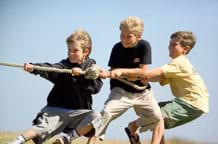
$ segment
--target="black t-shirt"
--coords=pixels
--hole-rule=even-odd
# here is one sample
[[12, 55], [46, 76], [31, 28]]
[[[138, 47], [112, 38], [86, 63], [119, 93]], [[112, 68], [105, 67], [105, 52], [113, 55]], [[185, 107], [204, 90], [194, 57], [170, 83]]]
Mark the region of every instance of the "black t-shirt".
[[[121, 42], [115, 44], [112, 50], [108, 65], [109, 66], [112, 68], [138, 68], [139, 66], [139, 64], [151, 64], [151, 47], [148, 41], [142, 40], [140, 40], [135, 47], [131, 48], [124, 48]], [[110, 88], [113, 89], [114, 87], [118, 87], [122, 88], [127, 91], [132, 92], [140, 92], [144, 90], [138, 90], [120, 81], [115, 79], [111, 79], [110, 82]], [[133, 82], [139, 86], [143, 86], [139, 79], [138, 81]]]

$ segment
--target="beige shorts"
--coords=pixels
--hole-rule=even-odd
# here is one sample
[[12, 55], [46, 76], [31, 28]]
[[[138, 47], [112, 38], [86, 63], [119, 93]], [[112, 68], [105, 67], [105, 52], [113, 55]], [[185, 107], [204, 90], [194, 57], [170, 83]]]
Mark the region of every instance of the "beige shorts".
[[105, 106], [102, 112], [102, 125], [99, 136], [104, 135], [107, 128], [107, 127], [111, 121], [119, 117], [120, 116], [129, 109], [133, 108], [139, 118], [137, 120], [137, 124], [140, 128], [140, 133], [149, 129], [153, 129], [154, 127], [157, 123], [162, 117], [161, 111], [151, 89], [147, 89], [144, 91], [140, 93], [134, 93], [128, 92], [120, 88], [116, 87], [117, 88], [113, 88], [108, 98], [105, 103]]

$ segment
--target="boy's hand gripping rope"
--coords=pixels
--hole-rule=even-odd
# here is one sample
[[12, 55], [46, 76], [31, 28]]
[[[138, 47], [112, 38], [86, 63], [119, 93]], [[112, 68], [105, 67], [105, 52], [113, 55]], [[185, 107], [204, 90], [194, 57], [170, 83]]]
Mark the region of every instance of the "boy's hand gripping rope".
[[[80, 74], [84, 75], [86, 79], [90, 79], [94, 80], [98, 78], [100, 73], [100, 69], [97, 65], [93, 64], [92, 66], [88, 68], [84, 71], [83, 72], [82, 70]], [[68, 73], [72, 75], [73, 75], [71, 69], [63, 69], [51, 67], [47, 67], [41, 66], [33, 65], [33, 69], [41, 71], [53, 72], [60, 73]], [[146, 88], [146, 86], [139, 86], [125, 79], [121, 78], [118, 78], [116, 79], [138, 90], [145, 90]], [[25, 66], [21, 64], [10, 63], [0, 62], [0, 65], [14, 67], [22, 68]]]
[[[37, 66], [39, 65], [33, 65], [33, 69], [41, 71], [53, 72], [60, 73], [67, 73], [73, 75], [72, 72], [72, 70], [70, 69], [63, 69], [51, 67]], [[95, 66], [93, 66], [89, 68], [85, 71], [80, 72], [82, 73], [80, 74], [85, 75], [86, 78], [89, 79], [97, 79], [97, 78], [99, 75], [97, 70], [94, 70], [98, 67]], [[24, 68], [24, 65], [23, 64], [19, 64], [11, 63], [0, 62], [0, 65], [13, 67]]]

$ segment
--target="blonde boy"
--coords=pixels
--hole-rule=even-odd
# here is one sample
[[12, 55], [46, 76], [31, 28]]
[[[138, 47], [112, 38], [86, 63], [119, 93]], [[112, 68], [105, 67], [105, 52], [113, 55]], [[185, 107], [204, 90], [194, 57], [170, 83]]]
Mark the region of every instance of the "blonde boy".
[[[109, 77], [111, 78], [110, 82], [110, 86], [111, 92], [107, 100], [106, 100], [104, 109], [102, 111], [102, 121], [103, 125], [102, 128], [102, 132], [98, 135], [104, 135], [108, 125], [113, 120], [119, 117], [130, 108], [133, 108], [138, 116], [137, 125], [140, 129], [140, 133], [149, 129], [154, 130], [154, 136], [153, 134], [152, 144], [158, 144], [163, 134], [164, 128], [162, 122], [162, 117], [160, 109], [153, 95], [150, 85], [147, 82], [146, 86], [148, 86], [143, 90], [137, 90], [123, 83], [116, 79], [122, 75], [121, 71], [122, 72], [129, 72], [125, 76], [129, 80], [138, 85], [143, 86], [137, 75], [138, 71], [142, 72], [146, 71], [148, 66], [151, 62], [151, 48], [149, 42], [145, 40], [141, 39], [144, 28], [143, 22], [140, 18], [133, 16], [129, 16], [120, 23], [120, 40], [122, 40], [113, 46], [113, 47], [108, 65], [112, 68]], [[133, 133], [130, 126], [124, 129], [127, 132], [130, 142], [136, 144], [140, 144], [139, 136], [134, 131]]]
[[[161, 109], [165, 124], [165, 128], [168, 129], [182, 125], [191, 121], [199, 117], [204, 113], [208, 113], [208, 91], [203, 80], [188, 59], [186, 55], [189, 53], [196, 43], [196, 39], [193, 33], [188, 31], [179, 31], [172, 34], [170, 38], [169, 47], [169, 56], [173, 59], [169, 63], [159, 68], [154, 69], [149, 71], [143, 72], [143, 76], [147, 82], [148, 81], [159, 82], [162, 86], [168, 84], [169, 84], [171, 89], [172, 93], [175, 97], [173, 100], [159, 103]], [[136, 121], [134, 121], [129, 123], [129, 125], [135, 125]]]

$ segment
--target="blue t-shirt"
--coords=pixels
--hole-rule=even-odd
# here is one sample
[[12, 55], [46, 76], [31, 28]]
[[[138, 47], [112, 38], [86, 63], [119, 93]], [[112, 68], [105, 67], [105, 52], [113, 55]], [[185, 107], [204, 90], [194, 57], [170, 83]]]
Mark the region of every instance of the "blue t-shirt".
[[[148, 41], [142, 40], [140, 40], [135, 47], [131, 48], [124, 48], [121, 42], [115, 44], [112, 50], [108, 65], [109, 66], [113, 68], [138, 68], [139, 66], [139, 64], [151, 64], [151, 47]], [[115, 87], [119, 87], [129, 92], [140, 92], [144, 90], [138, 90], [120, 81], [115, 79], [111, 79], [110, 82], [110, 88], [112, 89]], [[139, 86], [143, 86], [139, 79], [138, 81], [133, 82]]]

